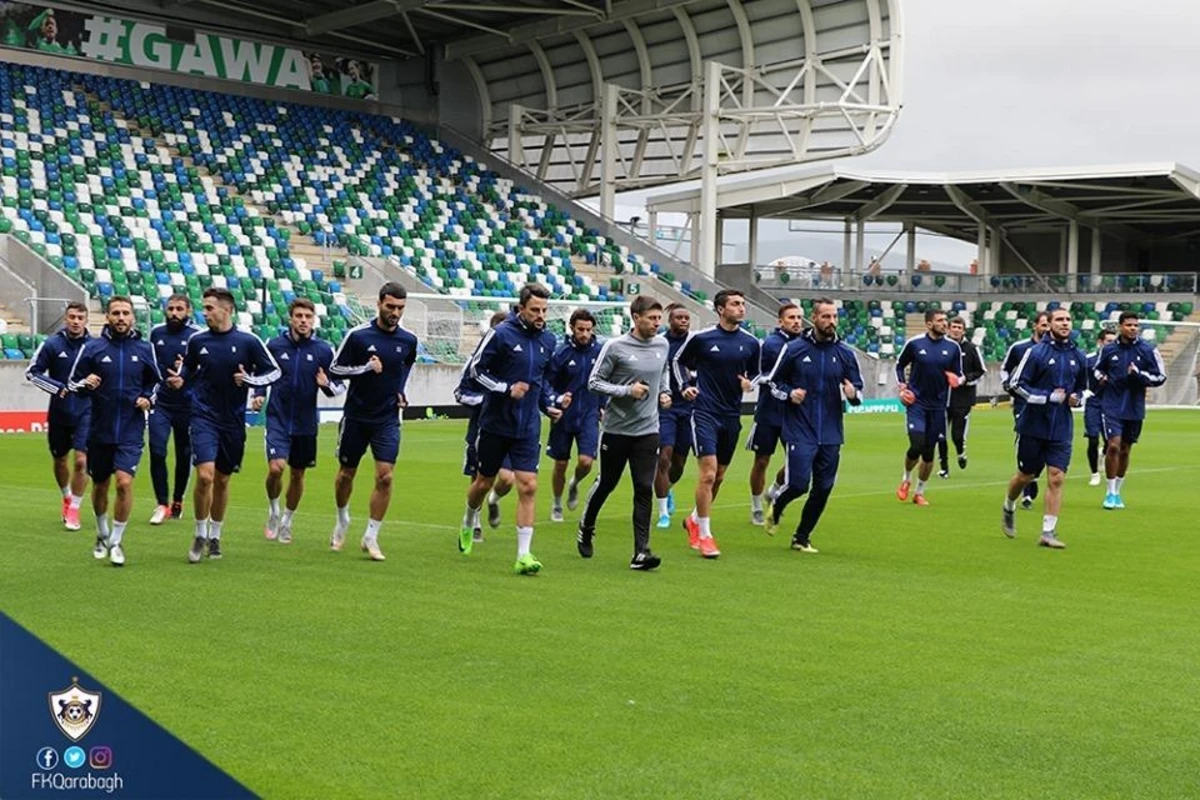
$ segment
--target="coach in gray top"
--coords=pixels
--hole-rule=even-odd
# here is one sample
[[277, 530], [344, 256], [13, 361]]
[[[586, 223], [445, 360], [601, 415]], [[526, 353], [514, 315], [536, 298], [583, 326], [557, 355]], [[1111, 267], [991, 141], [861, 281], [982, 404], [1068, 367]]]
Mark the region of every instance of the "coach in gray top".
[[634, 552], [630, 569], [645, 571], [657, 568], [662, 561], [649, 550], [649, 533], [659, 437], [658, 410], [670, 406], [668, 343], [657, 331], [662, 319], [662, 305], [651, 298], [639, 296], [630, 305], [633, 328], [629, 334], [605, 342], [588, 381], [589, 391], [611, 397], [603, 420], [600, 444], [600, 475], [588, 494], [577, 534], [577, 547], [582, 558], [593, 556], [593, 541], [596, 519], [602, 506], [619, 481], [628, 462], [634, 488], [633, 516]]

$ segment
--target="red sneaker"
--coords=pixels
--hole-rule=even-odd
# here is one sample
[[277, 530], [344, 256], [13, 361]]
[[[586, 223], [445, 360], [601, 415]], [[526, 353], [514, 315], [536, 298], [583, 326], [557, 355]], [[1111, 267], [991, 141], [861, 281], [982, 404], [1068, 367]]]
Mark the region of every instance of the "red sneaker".
[[930, 505], [926, 499], [923, 494], [918, 494], [914, 496], [912, 501], [914, 505], [925, 507]]
[[701, 546], [700, 532], [698, 523], [690, 514], [683, 520], [683, 525], [688, 535], [688, 541], [690, 549], [699, 550]]
[[73, 509], [68, 506], [64, 522], [65, 530], [76, 531], [81, 530], [80, 514], [79, 509]]
[[62, 497], [61, 515], [61, 519], [64, 523], [67, 521], [68, 513], [70, 505], [70, 501], [69, 497]]
[[714, 538], [708, 537], [699, 540], [699, 550], [702, 556], [707, 559], [714, 559], [720, 556], [720, 551]]
[[903, 480], [896, 491], [896, 495], [899, 501], [903, 502], [907, 501], [911, 483], [907, 480]]

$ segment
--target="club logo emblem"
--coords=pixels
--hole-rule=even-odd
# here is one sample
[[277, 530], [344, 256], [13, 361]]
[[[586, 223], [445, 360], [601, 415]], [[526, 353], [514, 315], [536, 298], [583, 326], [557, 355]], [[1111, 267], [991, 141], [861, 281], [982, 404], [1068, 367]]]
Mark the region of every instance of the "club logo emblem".
[[77, 677], [73, 677], [71, 686], [57, 692], [51, 692], [48, 696], [51, 715], [58, 728], [72, 741], [79, 741], [91, 730], [98, 716], [101, 704], [101, 693], [88, 691], [79, 686]]

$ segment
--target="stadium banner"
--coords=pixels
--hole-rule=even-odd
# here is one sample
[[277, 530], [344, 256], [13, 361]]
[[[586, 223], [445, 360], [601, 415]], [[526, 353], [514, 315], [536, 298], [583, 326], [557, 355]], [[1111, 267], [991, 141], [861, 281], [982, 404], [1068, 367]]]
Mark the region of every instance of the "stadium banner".
[[0, 411], [0, 434], [21, 433], [34, 433], [46, 431], [48, 418], [46, 408], [39, 411]]
[[847, 413], [856, 414], [901, 413], [904, 411], [904, 406], [899, 399], [890, 398], [888, 399], [864, 399], [860, 405], [856, 406], [845, 404]]
[[309, 52], [290, 47], [239, 39], [196, 30], [193, 39], [183, 41], [169, 38], [164, 24], [126, 19], [107, 15], [75, 12], [19, 2], [0, 2], [0, 45], [35, 50], [55, 55], [74, 56], [126, 65], [360, 99], [376, 99], [378, 67], [375, 63], [319, 52]]
[[[73, 663], [4, 614], [0, 612], [0, 705], [4, 710], [4, 724], [0, 731], [0, 796], [8, 798], [65, 797], [252, 798], [257, 795], [138, 710], [88, 672]], [[81, 637], [89, 643], [80, 649], [103, 647], [103, 623], [65, 622], [58, 632], [60, 637]], [[193, 703], [181, 691], [175, 713], [186, 714]]]

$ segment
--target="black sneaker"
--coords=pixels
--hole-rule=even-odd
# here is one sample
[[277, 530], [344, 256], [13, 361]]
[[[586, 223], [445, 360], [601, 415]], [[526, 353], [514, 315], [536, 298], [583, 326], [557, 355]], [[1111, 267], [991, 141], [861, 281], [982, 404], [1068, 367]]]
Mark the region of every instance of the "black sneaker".
[[593, 555], [593, 546], [594, 528], [587, 528], [580, 522], [577, 531], [577, 548], [581, 557], [590, 559]]
[[630, 565], [630, 570], [647, 571], [653, 570], [660, 566], [661, 562], [661, 558], [657, 556], [650, 551], [646, 550], [635, 554], [631, 560]]
[[949, 472], [948, 467], [944, 467], [937, 473], [939, 478], [943, 479], [947, 479], [949, 476]]
[[206, 539], [198, 536], [194, 538], [191, 548], [188, 553], [188, 559], [189, 563], [197, 563], [201, 561], [204, 551]]
[[473, 530], [472, 543], [482, 543], [484, 540], [482, 529], [479, 527], [474, 527]]
[[968, 458], [965, 452], [958, 456], [957, 460], [958, 466], [962, 469], [966, 470], [968, 463]]
[[170, 511], [171, 519], [176, 520], [182, 519], [183, 513], [183, 505], [182, 501], [176, 501], [171, 504]]
[[792, 550], [810, 554], [816, 554], [819, 552], [816, 548], [812, 546], [810, 541], [801, 539], [797, 537], [793, 537], [790, 545]]
[[501, 515], [499, 503], [487, 503], [488, 519], [488, 523], [491, 528], [498, 528], [501, 523]]
[[209, 559], [220, 559], [222, 556], [220, 545], [220, 540], [217, 538], [209, 538], [207, 541], [207, 554]]

